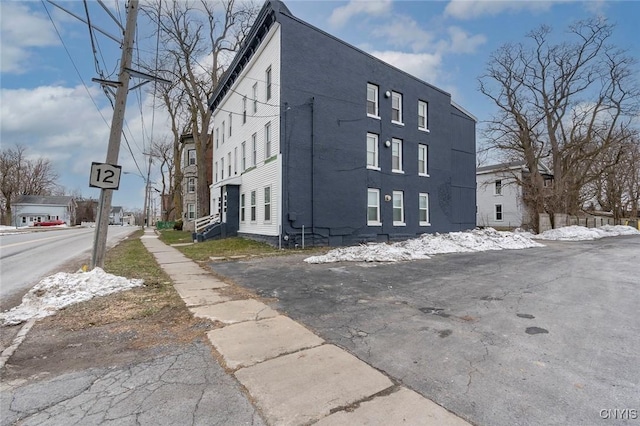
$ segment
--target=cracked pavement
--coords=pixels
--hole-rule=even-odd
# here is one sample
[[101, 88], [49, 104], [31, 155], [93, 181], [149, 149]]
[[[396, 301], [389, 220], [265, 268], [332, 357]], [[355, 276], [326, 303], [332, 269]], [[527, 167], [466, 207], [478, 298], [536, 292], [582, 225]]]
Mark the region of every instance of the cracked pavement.
[[[350, 263], [311, 265], [302, 262], [304, 255], [265, 259], [253, 259], [211, 264], [215, 271], [271, 301], [270, 306], [303, 324], [328, 342], [347, 350], [400, 384], [439, 404], [473, 424], [482, 425], [579, 425], [601, 423], [600, 410], [640, 410], [640, 314], [640, 237], [630, 236], [580, 242], [547, 242], [544, 248], [440, 255], [428, 260], [390, 264]], [[636, 420], [607, 419], [606, 424], [635, 424]]]
[[177, 348], [173, 353], [161, 355], [147, 361], [121, 366], [72, 372], [48, 379], [32, 381], [16, 381], [2, 384], [0, 403], [3, 426], [18, 423], [22, 425], [151, 425], [264, 425], [263, 420], [243, 392], [239, 384], [222, 369], [213, 356], [210, 347], [201, 341]]

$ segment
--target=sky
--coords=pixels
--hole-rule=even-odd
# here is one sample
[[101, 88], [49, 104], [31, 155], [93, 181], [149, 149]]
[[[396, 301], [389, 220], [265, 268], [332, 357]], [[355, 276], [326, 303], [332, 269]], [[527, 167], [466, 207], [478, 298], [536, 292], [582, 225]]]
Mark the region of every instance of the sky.
[[[619, 225], [615, 226], [606, 225], [599, 228], [589, 228], [578, 226], [571, 226], [550, 230], [535, 236], [526, 232], [497, 231], [491, 228], [441, 234], [425, 234], [419, 238], [390, 244], [382, 243], [333, 249], [325, 254], [306, 258], [305, 262], [314, 264], [340, 262], [392, 262], [430, 259], [431, 256], [448, 253], [458, 253], [481, 252], [491, 250], [505, 250], [522, 249], [545, 246], [535, 240], [583, 241], [623, 235], [640, 235], [640, 231], [632, 227]], [[65, 273], [61, 272], [44, 278], [24, 296], [20, 305], [0, 314], [0, 325], [15, 325], [36, 318], [46, 317], [69, 305], [88, 300], [94, 297], [127, 290], [144, 284], [143, 280], [129, 279], [106, 273], [99, 267], [87, 272]], [[0, 226], [0, 235], [4, 232], [16, 232], [15, 228]]]
[[[552, 26], [556, 40], [562, 41], [568, 25], [579, 20], [601, 15], [617, 26], [610, 42], [640, 60], [637, 19], [640, 14], [640, 1], [503, 1], [481, 0], [417, 1], [336, 1], [296, 0], [284, 2], [293, 15], [421, 79], [450, 93], [455, 101], [479, 119], [478, 130], [495, 111], [488, 99], [478, 91], [478, 78], [486, 68], [490, 55], [504, 44], [526, 42], [526, 33], [542, 25]], [[45, 1], [16, 1], [0, 0], [0, 128], [0, 141], [3, 149], [19, 144], [26, 146], [28, 156], [49, 158], [59, 176], [59, 184], [86, 197], [98, 198], [99, 190], [88, 187], [91, 162], [105, 162], [113, 109], [101, 87], [92, 81], [101, 72], [116, 81], [120, 57], [119, 44], [96, 32], [94, 56], [88, 26]], [[127, 210], [142, 209], [144, 197], [145, 153], [151, 141], [168, 137], [167, 118], [148, 91], [143, 88], [129, 92], [125, 130], [128, 139], [122, 141], [118, 162], [124, 172], [119, 190], [115, 191], [112, 204], [123, 206]], [[121, 31], [110, 15], [94, 0], [87, 1], [91, 23], [119, 39]], [[141, 14], [138, 20], [134, 69], [137, 58], [149, 54], [155, 46], [150, 26]], [[113, 16], [124, 24], [125, 1], [102, 0]], [[56, 1], [56, 3], [86, 18], [84, 3], [77, 1]], [[158, 170], [154, 165], [150, 181], [160, 190]], [[131, 87], [141, 81], [133, 79]]]

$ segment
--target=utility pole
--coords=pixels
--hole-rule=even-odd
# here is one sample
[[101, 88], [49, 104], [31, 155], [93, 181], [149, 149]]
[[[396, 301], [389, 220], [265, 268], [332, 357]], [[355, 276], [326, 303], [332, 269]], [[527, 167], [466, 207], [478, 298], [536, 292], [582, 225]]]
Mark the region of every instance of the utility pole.
[[142, 229], [149, 226], [148, 201], [150, 197], [150, 175], [151, 171], [152, 159], [151, 153], [149, 153], [149, 159], [148, 170], [146, 180], [144, 205], [143, 210], [145, 219], [143, 220]]
[[[122, 47], [121, 64], [111, 127], [107, 154], [105, 163], [114, 165], [118, 164], [118, 158], [130, 78], [130, 73], [129, 69], [131, 65], [138, 9], [138, 0], [129, 0], [127, 7], [127, 18]], [[91, 264], [92, 268], [104, 266], [104, 261], [108, 228], [108, 222], [111, 206], [113, 193], [113, 189], [101, 189], [98, 213]]]

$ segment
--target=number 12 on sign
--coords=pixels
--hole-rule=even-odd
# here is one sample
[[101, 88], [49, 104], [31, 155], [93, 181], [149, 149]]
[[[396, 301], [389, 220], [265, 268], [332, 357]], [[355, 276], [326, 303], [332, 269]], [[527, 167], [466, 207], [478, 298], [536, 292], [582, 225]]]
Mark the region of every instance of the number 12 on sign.
[[119, 184], [121, 173], [121, 166], [102, 163], [92, 162], [89, 186], [104, 189], [109, 189], [116, 190], [119, 188]]

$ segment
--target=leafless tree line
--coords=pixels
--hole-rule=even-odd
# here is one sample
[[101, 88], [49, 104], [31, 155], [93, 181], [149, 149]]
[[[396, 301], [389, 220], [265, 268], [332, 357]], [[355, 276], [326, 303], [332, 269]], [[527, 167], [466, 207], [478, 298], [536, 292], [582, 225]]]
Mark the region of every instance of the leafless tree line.
[[[489, 57], [486, 73], [479, 78], [481, 92], [494, 102], [497, 112], [483, 130], [489, 149], [499, 152], [504, 159], [524, 161], [530, 173], [526, 181], [519, 182], [524, 186], [524, 202], [537, 225], [539, 213], [565, 213], [575, 215], [590, 201], [596, 202], [605, 210], [613, 211], [617, 218], [632, 211], [637, 214], [639, 161], [638, 113], [640, 104], [640, 93], [635, 72], [635, 59], [609, 42], [615, 28], [605, 20], [597, 18], [576, 23], [569, 28], [564, 42], [555, 43], [551, 28], [543, 26], [527, 34], [528, 44], [521, 43], [504, 45]], [[544, 163], [552, 172], [554, 180], [552, 187], [546, 187], [539, 167]]]

